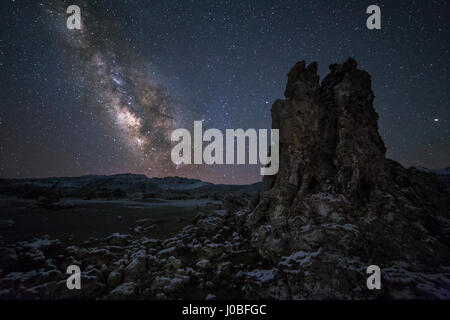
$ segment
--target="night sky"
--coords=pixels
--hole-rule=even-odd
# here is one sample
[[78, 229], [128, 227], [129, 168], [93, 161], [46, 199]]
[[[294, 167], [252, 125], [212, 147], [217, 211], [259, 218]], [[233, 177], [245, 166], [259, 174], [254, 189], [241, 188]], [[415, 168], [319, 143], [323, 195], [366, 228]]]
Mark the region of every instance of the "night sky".
[[[170, 160], [170, 132], [178, 127], [193, 130], [193, 120], [204, 120], [204, 129], [271, 128], [270, 108], [275, 99], [283, 97], [287, 71], [299, 60], [318, 61], [321, 78], [327, 73], [329, 65], [352, 57], [371, 74], [380, 131], [388, 149], [388, 156], [406, 166], [446, 167], [450, 165], [450, 31], [450, 6], [448, 1], [262, 1], [201, 1], [195, 0], [159, 1], [59, 1], [1, 0], [0, 5], [0, 177], [13, 178], [59, 176], [76, 176], [88, 174], [143, 173], [150, 177], [179, 175], [220, 183], [248, 183], [260, 180], [259, 166], [191, 166], [175, 169]], [[69, 4], [80, 5], [83, 30], [68, 30], [66, 9]], [[377, 3], [381, 9], [381, 30], [368, 30], [366, 8]]]

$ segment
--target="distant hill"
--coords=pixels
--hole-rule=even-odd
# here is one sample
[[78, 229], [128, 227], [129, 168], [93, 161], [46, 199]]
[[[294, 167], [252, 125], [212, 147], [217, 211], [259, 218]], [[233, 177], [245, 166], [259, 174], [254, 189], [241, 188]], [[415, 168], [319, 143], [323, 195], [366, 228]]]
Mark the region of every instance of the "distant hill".
[[139, 193], [146, 197], [165, 197], [169, 194], [176, 197], [181, 194], [185, 194], [191, 196], [208, 196], [216, 194], [239, 192], [256, 193], [259, 189], [261, 183], [257, 183], [250, 185], [233, 185], [215, 184], [195, 179], [191, 179], [180, 177], [150, 178], [141, 174], [117, 174], [115, 175], [90, 175], [78, 177], [56, 177], [29, 179], [0, 179], [0, 194], [29, 198], [36, 198], [42, 196], [47, 197], [51, 196], [62, 197], [97, 198], [115, 198], [128, 197]]
[[415, 169], [426, 172], [430, 173], [434, 173], [441, 176], [449, 175], [450, 177], [450, 167], [448, 167], [441, 169], [430, 169], [425, 167], [419, 166], [413, 168], [415, 168]]
[[432, 173], [436, 174], [440, 180], [441, 180], [444, 182], [450, 187], [450, 167], [448, 167], [440, 169], [430, 169], [425, 167], [419, 166], [415, 167], [412, 167], [415, 169], [423, 172]]

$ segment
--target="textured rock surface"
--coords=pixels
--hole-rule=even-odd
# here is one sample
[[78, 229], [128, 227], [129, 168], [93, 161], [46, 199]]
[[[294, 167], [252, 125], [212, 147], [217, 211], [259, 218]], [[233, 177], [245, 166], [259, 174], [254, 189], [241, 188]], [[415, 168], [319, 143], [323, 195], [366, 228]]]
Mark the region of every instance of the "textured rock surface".
[[[373, 297], [378, 294], [391, 297], [414, 296], [428, 297], [426, 288], [421, 295], [418, 276], [412, 281], [412, 272], [426, 273], [425, 278], [446, 274], [446, 280], [433, 283], [450, 298], [448, 229], [449, 217], [448, 195], [435, 176], [405, 169], [399, 164], [385, 158], [386, 149], [378, 131], [377, 121], [378, 116], [373, 107], [374, 94], [371, 89], [371, 79], [367, 72], [357, 69], [357, 62], [350, 59], [343, 64], [330, 66], [330, 72], [320, 84], [316, 62], [306, 66], [304, 61], [297, 63], [289, 73], [284, 100], [277, 100], [272, 107], [273, 128], [280, 128], [280, 170], [276, 176], [265, 177], [258, 205], [248, 218], [248, 224], [252, 232], [252, 245], [281, 271], [280, 276], [273, 279], [284, 278], [292, 298], [328, 298]], [[384, 271], [383, 291], [371, 292], [365, 287], [366, 267], [372, 264], [379, 265]], [[429, 287], [429, 281], [424, 279], [423, 288]]]

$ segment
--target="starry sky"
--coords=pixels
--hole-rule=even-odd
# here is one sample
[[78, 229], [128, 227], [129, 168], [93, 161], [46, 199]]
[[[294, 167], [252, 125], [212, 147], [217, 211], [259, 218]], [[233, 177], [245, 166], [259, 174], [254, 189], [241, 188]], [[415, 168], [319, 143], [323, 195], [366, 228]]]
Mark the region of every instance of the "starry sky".
[[[1, 0], [0, 5], [1, 24], [0, 33], [0, 177], [11, 178], [60, 176], [76, 176], [88, 174], [143, 173], [150, 177], [179, 175], [219, 183], [243, 184], [260, 181], [259, 165], [174, 166], [170, 160], [170, 132], [177, 128], [193, 129], [193, 120], [204, 120], [203, 128], [271, 128], [270, 108], [275, 99], [283, 97], [287, 71], [299, 60], [318, 61], [321, 78], [327, 73], [329, 64], [345, 61], [349, 57], [356, 58], [360, 67], [371, 74], [381, 134], [388, 149], [387, 156], [407, 166], [445, 167], [450, 165], [450, 30], [450, 6], [448, 1], [289, 1], [123, 0], [75, 1]], [[68, 30], [66, 9], [71, 3], [81, 7], [82, 30]], [[366, 8], [373, 3], [381, 7], [381, 30], [368, 30]]]

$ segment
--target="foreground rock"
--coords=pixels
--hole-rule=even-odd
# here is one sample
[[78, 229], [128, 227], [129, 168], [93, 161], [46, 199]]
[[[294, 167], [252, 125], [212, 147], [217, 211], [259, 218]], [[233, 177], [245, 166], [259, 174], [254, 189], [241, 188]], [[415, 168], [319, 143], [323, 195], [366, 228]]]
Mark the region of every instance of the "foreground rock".
[[[374, 98], [369, 74], [357, 68], [356, 61], [351, 59], [341, 65], [331, 65], [329, 73], [320, 84], [316, 62], [306, 66], [304, 61], [297, 63], [289, 73], [285, 95], [287, 99], [276, 101], [272, 108], [273, 128], [280, 128], [280, 170], [276, 176], [265, 177], [258, 205], [248, 218], [248, 225], [252, 232], [252, 244], [262, 256], [270, 260], [276, 269], [271, 278], [266, 276], [272, 290], [285, 287], [289, 298], [375, 298], [379, 296], [390, 298], [422, 297], [450, 298], [449, 274], [450, 256], [448, 233], [449, 215], [448, 193], [435, 176], [404, 168], [396, 162], [385, 158], [386, 149], [378, 132], [377, 121], [378, 117], [373, 107]], [[366, 268], [374, 263], [383, 269], [383, 289], [373, 292], [366, 289]], [[265, 297], [283, 298], [284, 293], [268, 292]], [[247, 293], [252, 297], [254, 289]]]
[[[241, 215], [250, 213], [250, 202], [241, 195], [230, 197], [234, 199], [240, 198], [240, 214], [218, 208], [202, 207], [193, 225], [189, 225], [184, 228], [174, 237], [162, 240], [148, 237], [150, 230], [139, 233], [122, 234], [116, 233], [103, 238], [91, 239], [79, 245], [62, 246], [59, 240], [51, 240], [47, 237], [11, 244], [0, 243], [0, 298], [5, 299], [161, 299], [194, 298], [198, 299], [239, 296], [245, 281], [242, 275], [251, 270], [252, 266], [259, 258], [258, 253], [249, 244], [247, 231], [241, 222]], [[68, 290], [66, 286], [66, 268], [73, 264], [81, 267], [81, 290]], [[144, 221], [136, 221], [140, 226]]]

